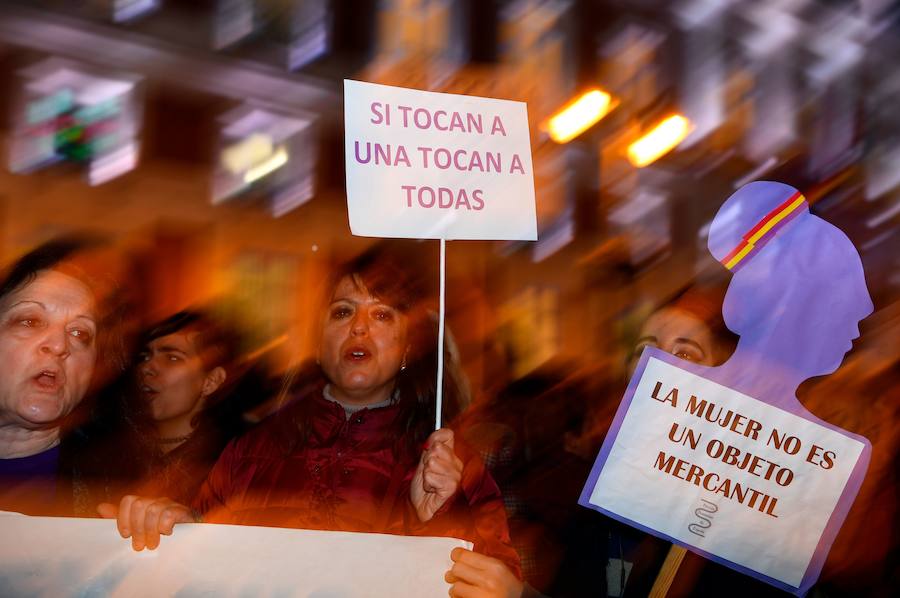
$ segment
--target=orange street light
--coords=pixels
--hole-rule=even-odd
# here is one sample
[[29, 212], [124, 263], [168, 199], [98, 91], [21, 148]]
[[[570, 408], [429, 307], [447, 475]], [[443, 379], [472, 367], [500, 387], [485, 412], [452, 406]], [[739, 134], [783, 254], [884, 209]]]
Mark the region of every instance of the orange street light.
[[603, 91], [596, 89], [585, 93], [561, 109], [548, 119], [546, 127], [552, 140], [558, 143], [565, 143], [573, 139], [592, 126], [612, 110], [615, 106], [611, 95]]
[[639, 168], [650, 164], [677, 146], [689, 134], [691, 127], [691, 123], [686, 117], [677, 114], [664, 119], [651, 130], [640, 138], [629, 145], [627, 151], [627, 155], [631, 164]]

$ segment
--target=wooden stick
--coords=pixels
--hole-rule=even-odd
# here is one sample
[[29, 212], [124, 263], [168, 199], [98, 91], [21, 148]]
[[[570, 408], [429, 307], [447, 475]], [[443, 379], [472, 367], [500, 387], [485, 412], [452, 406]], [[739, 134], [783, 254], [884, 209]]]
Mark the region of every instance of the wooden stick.
[[687, 551], [684, 547], [674, 544], [670, 548], [665, 560], [648, 595], [648, 598], [665, 598]]

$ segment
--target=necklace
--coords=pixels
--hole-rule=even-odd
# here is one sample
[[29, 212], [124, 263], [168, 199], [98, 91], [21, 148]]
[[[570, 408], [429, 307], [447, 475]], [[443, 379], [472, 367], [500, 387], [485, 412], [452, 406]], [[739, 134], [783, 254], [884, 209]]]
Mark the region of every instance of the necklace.
[[157, 438], [157, 443], [162, 444], [172, 444], [184, 442], [190, 438], [191, 434], [181, 436], [166, 438]]

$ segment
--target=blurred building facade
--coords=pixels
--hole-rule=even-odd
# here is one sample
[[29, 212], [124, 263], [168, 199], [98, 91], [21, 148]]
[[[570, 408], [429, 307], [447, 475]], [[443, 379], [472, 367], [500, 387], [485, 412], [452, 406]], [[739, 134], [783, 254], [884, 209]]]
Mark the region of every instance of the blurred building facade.
[[[726, 196], [746, 181], [763, 178], [784, 181], [804, 191], [815, 212], [842, 228], [860, 249], [877, 312], [860, 344], [879, 343], [896, 328], [900, 280], [900, 119], [893, 107], [900, 94], [900, 6], [890, 1], [735, 1], [435, 0], [97, 0], [89, 2], [3, 0], [0, 15], [0, 59], [3, 171], [0, 175], [0, 249], [7, 260], [57, 233], [88, 229], [112, 234], [127, 247], [157, 255], [142, 291], [152, 312], [160, 313], [230, 292], [230, 309], [256, 328], [260, 345], [285, 337], [285, 363], [310, 352], [309, 319], [315, 304], [315, 289], [334, 259], [356, 253], [374, 241], [349, 236], [343, 192], [341, 80], [348, 78], [433, 90], [527, 101], [533, 147], [540, 241], [536, 243], [460, 242], [449, 245], [448, 313], [475, 389], [489, 388], [499, 361], [512, 379], [549, 364], [620, 367], [629, 314], [644, 302], [659, 304], [691, 282], [722, 276], [704, 248], [708, 222]], [[617, 99], [611, 114], [569, 143], [557, 144], [546, 134], [546, 119], [577, 94], [599, 86]], [[692, 123], [688, 137], [662, 158], [640, 169], [629, 162], [627, 147], [664, 118], [677, 112]], [[886, 344], [880, 357], [896, 368], [897, 348]]]

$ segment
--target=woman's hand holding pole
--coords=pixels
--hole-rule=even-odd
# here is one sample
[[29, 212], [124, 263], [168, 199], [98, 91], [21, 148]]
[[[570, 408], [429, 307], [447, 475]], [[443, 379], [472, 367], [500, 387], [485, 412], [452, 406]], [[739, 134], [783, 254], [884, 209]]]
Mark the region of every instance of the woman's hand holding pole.
[[463, 464], [453, 451], [454, 441], [454, 434], [452, 430], [443, 427], [429, 436], [412, 481], [410, 492], [410, 498], [421, 522], [428, 522], [442, 506], [457, 492], [462, 478]]

